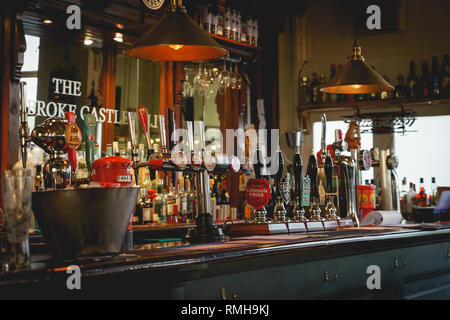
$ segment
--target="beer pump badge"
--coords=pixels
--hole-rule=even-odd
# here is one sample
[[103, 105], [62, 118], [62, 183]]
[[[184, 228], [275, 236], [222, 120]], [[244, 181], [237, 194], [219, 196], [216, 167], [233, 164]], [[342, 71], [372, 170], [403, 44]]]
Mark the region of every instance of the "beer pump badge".
[[251, 206], [257, 210], [262, 208], [266, 206], [269, 202], [271, 197], [271, 190], [270, 185], [268, 181], [264, 179], [252, 179], [248, 181], [246, 191], [246, 200]]

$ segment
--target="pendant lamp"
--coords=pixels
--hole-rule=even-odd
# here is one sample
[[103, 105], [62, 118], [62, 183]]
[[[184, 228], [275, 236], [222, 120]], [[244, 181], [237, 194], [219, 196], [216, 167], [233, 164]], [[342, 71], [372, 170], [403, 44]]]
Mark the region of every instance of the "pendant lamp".
[[228, 51], [221, 47], [211, 36], [201, 29], [195, 21], [187, 15], [186, 10], [182, 3], [182, 0], [171, 0], [171, 4], [168, 11], [155, 26], [150, 29], [139, 38], [129, 49], [125, 50], [125, 54], [131, 57], [147, 60], [166, 61], [198, 61], [216, 59], [227, 55]]
[[359, 94], [380, 93], [386, 91], [391, 91], [395, 88], [390, 84], [367, 63], [361, 53], [361, 48], [355, 39], [352, 56], [342, 70], [335, 75], [321, 90], [326, 93], [347, 94]]

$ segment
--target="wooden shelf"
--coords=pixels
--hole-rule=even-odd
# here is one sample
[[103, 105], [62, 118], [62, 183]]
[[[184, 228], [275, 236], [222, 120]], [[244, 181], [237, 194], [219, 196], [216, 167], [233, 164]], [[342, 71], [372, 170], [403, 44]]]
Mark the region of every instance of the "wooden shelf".
[[256, 56], [257, 54], [263, 50], [263, 48], [262, 47], [258, 47], [234, 40], [221, 36], [209, 33], [209, 35], [215, 39], [223, 46], [228, 50], [231, 52], [244, 56], [250, 57], [252, 56]]
[[397, 106], [401, 105], [406, 106], [434, 104], [450, 104], [450, 99], [441, 99], [419, 98], [401, 98], [403, 99], [381, 100], [358, 101], [352, 102], [347, 102], [327, 104], [320, 104], [300, 105], [296, 107], [299, 112], [308, 111], [336, 110], [345, 109], [364, 108], [368, 107]]

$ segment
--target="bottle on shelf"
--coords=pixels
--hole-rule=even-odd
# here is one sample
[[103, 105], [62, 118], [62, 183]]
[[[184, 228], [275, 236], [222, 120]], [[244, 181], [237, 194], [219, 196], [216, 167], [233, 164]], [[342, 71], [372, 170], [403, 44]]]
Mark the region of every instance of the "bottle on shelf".
[[231, 37], [231, 33], [232, 25], [231, 26], [232, 20], [232, 11], [230, 7], [228, 6], [227, 6], [225, 11], [224, 20], [224, 29], [223, 33], [224, 37], [229, 38]]
[[431, 97], [436, 98], [440, 96], [440, 86], [441, 88], [440, 81], [440, 76], [439, 72], [438, 61], [436, 56], [432, 56], [432, 66], [429, 83], [430, 82], [429, 88], [430, 92], [429, 93]]
[[437, 192], [436, 179], [437, 178], [433, 177], [431, 179], [431, 188], [429, 198], [429, 205], [434, 206], [438, 205], [437, 204]]
[[175, 224], [177, 221], [176, 217], [178, 212], [178, 209], [176, 205], [176, 196], [173, 185], [172, 183], [169, 183], [166, 192], [166, 203], [167, 207], [166, 222], [169, 224]]
[[116, 156], [120, 156], [119, 143], [119, 141], [113, 141], [113, 146], [112, 144], [113, 150], [113, 155]]
[[416, 193], [414, 184], [412, 183], [410, 183], [410, 188], [406, 196], [406, 198], [407, 214], [408, 214], [410, 218], [407, 220], [412, 220], [411, 213], [412, 215], [412, 208], [415, 204], [415, 201], [417, 193]]
[[420, 178], [419, 191], [419, 192], [416, 196], [416, 205], [422, 207], [426, 207], [427, 205], [427, 195], [425, 191], [424, 184], [424, 178]]
[[406, 202], [408, 191], [407, 179], [405, 176], [402, 180], [402, 184], [400, 192], [400, 200], [401, 212], [406, 214], [407, 212], [407, 202]]
[[319, 104], [323, 104], [327, 102], [327, 93], [324, 92], [319, 89], [326, 84], [326, 78], [324, 73], [321, 73], [319, 79], [318, 94], [318, 102]]
[[248, 42], [248, 27], [246, 22], [242, 22], [241, 25], [241, 30], [240, 41], [243, 43], [247, 44]]
[[425, 60], [422, 64], [422, 75], [420, 79], [418, 79], [417, 84], [417, 97], [421, 98], [428, 97], [430, 94], [429, 90], [430, 88], [429, 76], [428, 71], [428, 65], [426, 61]]
[[444, 56], [443, 61], [441, 65], [440, 78], [440, 93], [442, 98], [450, 98], [450, 60], [449, 55], [447, 52]]
[[211, 33], [212, 18], [211, 5], [206, 3], [203, 3], [201, 7], [201, 19], [202, 27], [205, 32]]
[[407, 89], [408, 87], [407, 96], [409, 98], [413, 98], [417, 97], [417, 79], [415, 71], [415, 65], [414, 61], [411, 61], [410, 64], [410, 69], [409, 74], [407, 78]]
[[135, 225], [139, 225], [143, 224], [143, 210], [145, 198], [142, 195], [142, 190], [139, 194], [139, 198], [133, 216], [132, 224]]
[[153, 202], [151, 190], [149, 190], [151, 189], [147, 190], [146, 196], [142, 209], [142, 223], [143, 225], [150, 224], [152, 221], [154, 217]]
[[[330, 93], [332, 94], [328, 94], [328, 102], [331, 103], [337, 103], [338, 101], [338, 95], [335, 93]], [[331, 64], [330, 75], [330, 80], [333, 79], [336, 74], [336, 64]]]
[[311, 104], [318, 104], [319, 102], [319, 89], [320, 83], [316, 72], [313, 72], [312, 76], [312, 80], [310, 86], [310, 98]]
[[231, 217], [231, 204], [230, 200], [229, 195], [226, 188], [224, 184], [223, 184], [222, 188], [221, 197], [221, 208], [222, 212], [221, 216], [223, 220], [225, 220], [230, 217]]
[[216, 21], [217, 19], [216, 34], [216, 35], [220, 36], [224, 36], [224, 20], [223, 15], [218, 12], [217, 11]]
[[394, 92], [393, 94], [395, 99], [405, 98], [407, 95], [407, 88], [405, 84], [403, 75], [399, 74], [397, 77], [397, 84], [395, 87]]
[[308, 82], [308, 78], [305, 76], [303, 76], [300, 82], [299, 95], [299, 104], [302, 105], [307, 105], [311, 104], [311, 96], [309, 90]]

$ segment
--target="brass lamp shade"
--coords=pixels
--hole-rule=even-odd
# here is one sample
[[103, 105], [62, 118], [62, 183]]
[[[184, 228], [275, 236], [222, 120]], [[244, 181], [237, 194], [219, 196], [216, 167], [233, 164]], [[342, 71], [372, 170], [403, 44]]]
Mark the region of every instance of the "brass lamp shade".
[[326, 93], [347, 94], [359, 94], [380, 93], [386, 91], [391, 91], [395, 88], [390, 84], [371, 67], [365, 62], [363, 57], [361, 54], [361, 47], [356, 44], [353, 48], [353, 54], [351, 58], [341, 71], [332, 78], [321, 90]]
[[223, 48], [211, 37], [198, 26], [186, 13], [185, 7], [182, 5], [180, 0], [172, 1], [172, 5], [168, 11], [155, 26], [142, 35], [131, 47], [124, 52], [128, 56], [146, 60], [169, 61], [197, 61], [215, 59], [228, 55], [228, 51]]

